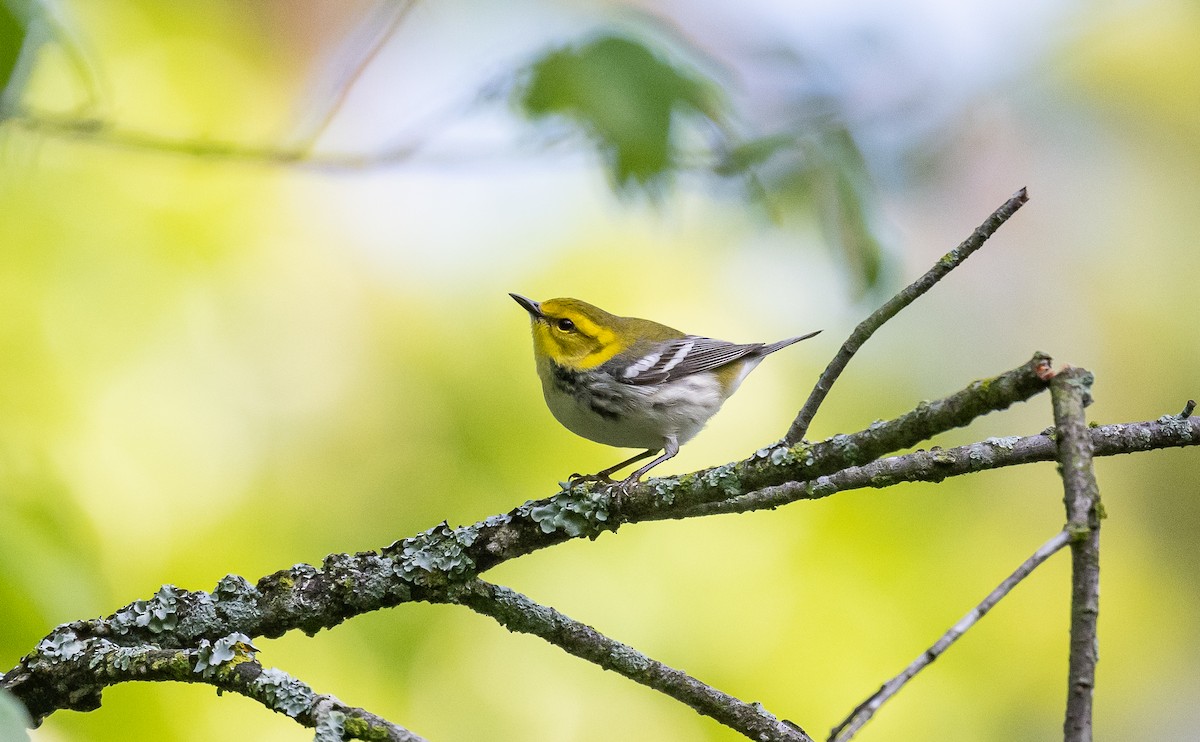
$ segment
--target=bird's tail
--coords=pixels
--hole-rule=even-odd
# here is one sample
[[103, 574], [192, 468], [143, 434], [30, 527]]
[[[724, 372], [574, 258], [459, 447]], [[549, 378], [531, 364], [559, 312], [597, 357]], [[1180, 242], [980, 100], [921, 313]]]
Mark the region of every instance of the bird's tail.
[[803, 340], [811, 338], [820, 333], [822, 331], [818, 330], [804, 335], [790, 338], [764, 345], [760, 352], [764, 356], [786, 347]]

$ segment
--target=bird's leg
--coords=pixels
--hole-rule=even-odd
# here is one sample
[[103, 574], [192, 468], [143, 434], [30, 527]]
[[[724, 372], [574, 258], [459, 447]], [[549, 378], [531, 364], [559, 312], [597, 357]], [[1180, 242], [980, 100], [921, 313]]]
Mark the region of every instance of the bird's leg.
[[649, 449], [617, 464], [591, 475], [585, 475], [577, 473], [571, 474], [568, 478], [568, 482], [573, 485], [582, 482], [599, 482], [608, 484], [612, 482], [610, 475], [614, 472], [652, 455], [658, 452], [659, 449]]
[[[672, 434], [664, 438], [663, 454], [632, 473], [619, 484], [623, 487], [627, 487], [635, 483], [651, 469], [675, 456], [679, 450], [679, 445], [676, 436]], [[646, 453], [627, 462], [624, 464], [632, 463], [655, 452], [647, 451]]]
[[[612, 508], [620, 512], [622, 499], [628, 488], [636, 484], [641, 477], [651, 469], [676, 455], [680, 449], [675, 435], [668, 435], [664, 440], [664, 446], [662, 455], [635, 471], [627, 477], [614, 485], [610, 489]], [[648, 451], [642, 458], [651, 454], [656, 451]]]

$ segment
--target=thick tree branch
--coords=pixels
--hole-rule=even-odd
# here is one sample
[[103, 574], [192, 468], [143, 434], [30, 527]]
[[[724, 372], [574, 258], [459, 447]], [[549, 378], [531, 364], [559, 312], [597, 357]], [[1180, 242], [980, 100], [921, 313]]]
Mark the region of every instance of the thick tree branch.
[[1001, 206], [963, 242], [944, 256], [926, 273], [893, 297], [856, 327], [827, 366], [783, 439], [786, 444], [793, 445], [803, 440], [814, 416], [834, 383], [863, 344], [886, 322], [925, 293], [984, 244], [1028, 199], [1027, 190], [1021, 187], [1006, 203]]
[[1064, 727], [1064, 742], [1089, 742], [1092, 738], [1092, 705], [1097, 657], [1097, 622], [1099, 606], [1099, 536], [1102, 513], [1098, 486], [1094, 475], [1092, 438], [1088, 430], [1083, 408], [1091, 402], [1092, 374], [1084, 369], [1068, 368], [1059, 373], [1052, 382], [1051, 390], [1067, 518], [1067, 529], [1071, 536], [1072, 564], [1072, 587], [1069, 674], [1069, 688]]
[[[151, 600], [135, 602], [108, 617], [62, 625], [0, 681], [38, 720], [56, 709], [80, 707], [89, 690], [39, 681], [36, 669], [45, 657], [45, 647], [102, 639], [123, 648], [150, 645], [166, 650], [193, 648], [236, 632], [252, 637], [277, 636], [297, 628], [311, 634], [359, 614], [416, 600], [447, 602], [447, 595], [486, 569], [530, 551], [581, 536], [593, 537], [607, 526], [607, 496], [604, 492], [576, 491], [526, 505], [470, 526], [452, 528], [444, 524], [375, 552], [329, 555], [320, 569], [304, 564], [263, 577], [254, 586], [239, 576], [226, 576], [211, 593], [164, 587]], [[932, 481], [985, 469], [1053, 459], [1056, 448], [1051, 436], [993, 439], [955, 449], [926, 451], [850, 466], [912, 443], [1033, 394], [1045, 386], [1046, 357], [1040, 355], [1018, 369], [971, 386], [946, 400], [920, 405], [916, 411], [852, 435], [837, 436], [823, 443], [764, 449], [749, 460], [684, 476], [647, 482], [634, 489], [632, 521], [774, 507], [796, 499], [822, 497], [846, 489], [921, 480]], [[1200, 444], [1200, 419], [1170, 415], [1148, 422], [1105, 426], [1086, 431], [1098, 456]], [[757, 490], [741, 490], [750, 483], [763, 483]]]
[[103, 688], [120, 683], [138, 681], [167, 681], [210, 684], [221, 691], [234, 692], [255, 700], [271, 710], [289, 716], [302, 725], [316, 729], [315, 742], [340, 742], [345, 739], [382, 740], [389, 742], [423, 742], [422, 738], [395, 724], [362, 709], [346, 705], [332, 696], [316, 694], [309, 686], [279, 670], [264, 668], [255, 658], [255, 650], [246, 636], [235, 633], [213, 642], [203, 641], [195, 648], [165, 648], [152, 644], [120, 645], [103, 638], [79, 638], [69, 631], [58, 631], [39, 644], [39, 655], [4, 677], [4, 685], [25, 704], [35, 722], [59, 707], [88, 712], [99, 707]]
[[[1058, 450], [1053, 435], [1040, 434], [1026, 437], [991, 438], [967, 445], [946, 449], [939, 447], [881, 459], [862, 466], [847, 467], [829, 475], [806, 481], [785, 483], [665, 516], [672, 518], [685, 518], [722, 513], [736, 513], [775, 508], [798, 500], [819, 499], [844, 491], [869, 487], [884, 488], [903, 482], [940, 482], [951, 477], [1005, 467], [1057, 460]], [[1109, 456], [1175, 447], [1200, 445], [1200, 417], [1182, 418], [1172, 415], [1166, 415], [1154, 421], [1114, 424], [1088, 428], [1096, 456]]]
[[832, 474], [848, 466], [865, 464], [885, 454], [910, 447], [947, 430], [966, 425], [978, 417], [1032, 397], [1048, 386], [1049, 357], [1039, 352], [1028, 362], [997, 377], [976, 381], [949, 397], [919, 404], [916, 409], [890, 421], [875, 423], [865, 430], [853, 434], [837, 435], [823, 442], [766, 448], [745, 460], [681, 476], [652, 479], [629, 488], [622, 497], [620, 513], [612, 511], [608, 490], [602, 485], [580, 485], [546, 500], [528, 503], [507, 514], [478, 524], [478, 538], [465, 550], [481, 572], [511, 558], [582, 536], [594, 537], [604, 530], [615, 530], [624, 523], [677, 517], [711, 503], [718, 503], [749, 492], [790, 482], [803, 482]]
[[1071, 537], [1069, 532], [1065, 530], [1057, 534], [1040, 547], [1007, 578], [1003, 581], [978, 605], [968, 613], [927, 650], [914, 660], [905, 670], [882, 685], [879, 690], [852, 711], [848, 717], [832, 730], [829, 738], [830, 742], [847, 742], [872, 718], [882, 705], [897, 693], [909, 680], [939, 657], [960, 637], [971, 628], [1014, 588], [1040, 565], [1069, 542]]
[[451, 592], [449, 600], [491, 617], [511, 631], [531, 634], [540, 637], [572, 654], [674, 698], [700, 713], [736, 730], [753, 740], [769, 741], [812, 742], [811, 738], [798, 726], [788, 720], [780, 720], [758, 704], [749, 704], [703, 683], [687, 674], [650, 658], [631, 647], [609, 638], [587, 625], [574, 620], [551, 608], [541, 605], [510, 589], [480, 580], [475, 580]]

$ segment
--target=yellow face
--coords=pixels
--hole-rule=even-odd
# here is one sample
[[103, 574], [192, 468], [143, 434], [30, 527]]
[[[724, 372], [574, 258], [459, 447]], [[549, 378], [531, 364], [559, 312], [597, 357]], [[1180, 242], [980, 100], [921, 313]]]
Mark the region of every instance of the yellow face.
[[591, 369], [604, 363], [620, 352], [622, 346], [615, 331], [618, 327], [621, 319], [579, 300], [561, 298], [533, 304], [534, 310], [517, 299], [530, 312], [536, 353], [546, 355], [560, 365], [576, 369]]

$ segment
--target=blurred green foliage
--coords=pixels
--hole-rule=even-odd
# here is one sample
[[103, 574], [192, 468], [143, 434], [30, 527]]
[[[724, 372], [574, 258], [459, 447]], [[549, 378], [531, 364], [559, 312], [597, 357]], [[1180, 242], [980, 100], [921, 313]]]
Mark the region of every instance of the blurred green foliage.
[[894, 287], [895, 281], [884, 281], [885, 250], [876, 234], [877, 190], [862, 154], [850, 131], [836, 121], [822, 123], [808, 122], [810, 126], [791, 135], [776, 135], [753, 141], [734, 149], [722, 171], [734, 171], [741, 163], [743, 175], [749, 183], [751, 195], [781, 221], [790, 213], [818, 220], [829, 247], [840, 260], [856, 295], [860, 296], [873, 289], [872, 295], [877, 296]]
[[[853, 135], [836, 117], [805, 115], [794, 129], [741, 140], [732, 130], [728, 98], [714, 79], [667, 59], [668, 48], [620, 35], [602, 34], [588, 40], [546, 51], [523, 71], [515, 96], [519, 110], [535, 121], [550, 118], [564, 120], [581, 130], [599, 151], [617, 190], [659, 192], [682, 175], [708, 169], [717, 179], [731, 179], [742, 184], [740, 197], [758, 205], [773, 221], [782, 222], [795, 213], [808, 220], [815, 215], [836, 256], [840, 258], [857, 293], [881, 287], [883, 248], [874, 232], [875, 189]], [[703, 57], [702, 50], [688, 47], [691, 56]]]
[[715, 84], [664, 60], [645, 44], [622, 36], [602, 35], [584, 43], [548, 51], [529, 66], [528, 79], [518, 95], [519, 107], [533, 119], [555, 116], [565, 117], [585, 131], [604, 155], [616, 184], [622, 187], [662, 180], [680, 166], [678, 128], [688, 116], [700, 116], [717, 126], [723, 116]]
[[7, 3], [0, 3], [0, 96], [4, 93], [8, 87], [17, 63], [26, 34], [26, 27], [12, 10]]

